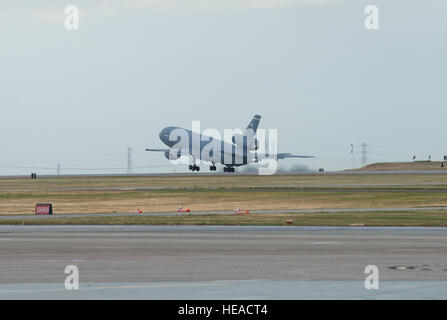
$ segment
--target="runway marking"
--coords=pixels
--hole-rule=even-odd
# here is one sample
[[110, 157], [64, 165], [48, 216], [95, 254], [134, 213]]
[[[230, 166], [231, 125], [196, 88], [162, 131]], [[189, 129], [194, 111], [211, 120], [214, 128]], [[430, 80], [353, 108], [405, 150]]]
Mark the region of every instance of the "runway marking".
[[63, 260], [47, 259], [25, 259], [22, 261], [29, 262], [62, 262]]
[[319, 241], [312, 241], [310, 242], [305, 242], [303, 243], [310, 244], [319, 244], [323, 245], [334, 244], [339, 244], [339, 242], [333, 242], [327, 241], [329, 242]]
[[444, 272], [447, 271], [447, 265], [443, 264], [426, 264], [422, 265], [406, 265], [394, 266], [388, 267], [388, 269], [395, 270], [408, 271], [412, 270], [421, 271], [440, 271]]

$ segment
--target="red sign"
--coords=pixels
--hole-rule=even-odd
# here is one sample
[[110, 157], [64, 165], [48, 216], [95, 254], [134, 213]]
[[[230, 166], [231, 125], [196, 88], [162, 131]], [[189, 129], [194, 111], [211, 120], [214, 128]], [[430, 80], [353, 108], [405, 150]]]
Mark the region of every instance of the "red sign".
[[53, 214], [52, 209], [52, 204], [36, 204], [35, 213], [37, 215], [51, 215]]

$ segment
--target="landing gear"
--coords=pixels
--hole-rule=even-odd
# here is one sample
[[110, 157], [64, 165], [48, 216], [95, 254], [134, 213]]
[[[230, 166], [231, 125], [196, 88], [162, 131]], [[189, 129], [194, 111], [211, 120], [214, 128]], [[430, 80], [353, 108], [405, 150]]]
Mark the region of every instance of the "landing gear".
[[235, 170], [234, 167], [229, 167], [231, 166], [227, 167], [224, 167], [224, 172], [234, 173]]
[[210, 171], [216, 171], [217, 169], [218, 168], [214, 165], [213, 165], [211, 166], [210, 167]]
[[189, 165], [189, 170], [194, 171], [200, 171], [200, 167], [195, 164], [196, 162], [195, 158], [193, 157], [192, 163], [193, 164]]

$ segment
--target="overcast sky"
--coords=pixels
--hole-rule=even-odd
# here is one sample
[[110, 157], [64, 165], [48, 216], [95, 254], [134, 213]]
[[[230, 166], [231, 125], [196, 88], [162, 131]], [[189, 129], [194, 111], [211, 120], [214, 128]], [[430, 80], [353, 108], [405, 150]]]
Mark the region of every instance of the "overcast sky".
[[[203, 128], [244, 128], [255, 113], [262, 115], [261, 128], [278, 128], [279, 152], [316, 155], [316, 159], [287, 160], [286, 165], [301, 164], [311, 168], [344, 169], [361, 165], [361, 142], [369, 143], [368, 162], [385, 161], [407, 161], [411, 157], [439, 159], [447, 152], [446, 135], [447, 61], [447, 2], [443, 0], [259, 0], [130, 0], [124, 1], [76, 0], [0, 0], [0, 113], [2, 124], [0, 131], [0, 174], [56, 173], [56, 163], [61, 162], [62, 173], [77, 173], [86, 171], [68, 169], [111, 169], [87, 172], [126, 172], [126, 147], [132, 147], [135, 172], [173, 171], [174, 167], [161, 154], [144, 152], [145, 147], [164, 147], [157, 135], [164, 126], [175, 125], [191, 128], [191, 120], [200, 120]], [[80, 30], [67, 31], [64, 26], [66, 5], [77, 5], [80, 10]], [[369, 31], [364, 28], [365, 7], [371, 4], [379, 7], [380, 30]], [[356, 144], [354, 158], [350, 153], [350, 143]]]

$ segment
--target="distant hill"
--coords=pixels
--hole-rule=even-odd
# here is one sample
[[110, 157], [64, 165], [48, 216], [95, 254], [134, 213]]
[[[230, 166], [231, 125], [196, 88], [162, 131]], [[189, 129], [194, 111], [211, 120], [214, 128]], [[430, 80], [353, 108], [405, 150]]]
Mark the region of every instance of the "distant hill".
[[[367, 165], [361, 168], [352, 170], [347, 171], [398, 171], [403, 170], [401, 171], [422, 170], [447, 170], [447, 162], [435, 161], [415, 161], [413, 162], [389, 162], [375, 163]], [[444, 167], [441, 166], [444, 162]]]

